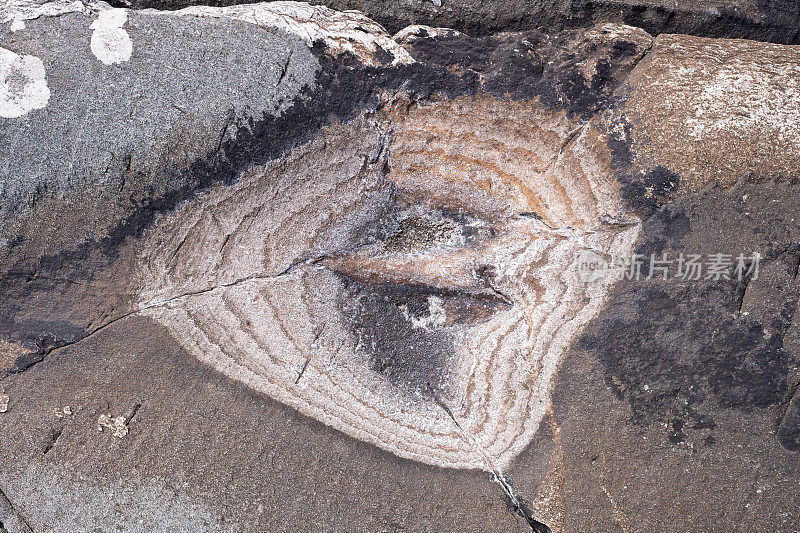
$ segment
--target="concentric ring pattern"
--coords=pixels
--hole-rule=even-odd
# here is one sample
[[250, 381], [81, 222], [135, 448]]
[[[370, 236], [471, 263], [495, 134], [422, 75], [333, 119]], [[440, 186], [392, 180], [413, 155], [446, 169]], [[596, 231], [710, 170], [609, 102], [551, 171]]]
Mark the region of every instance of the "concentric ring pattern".
[[585, 323], [598, 313], [612, 280], [602, 279], [589, 283], [579, 279], [578, 254], [587, 249], [604, 256], [629, 254], [640, 229], [637, 221], [623, 211], [602, 136], [593, 125], [583, 125], [532, 103], [477, 97], [438, 101], [425, 106], [398, 100], [381, 112], [325, 129], [312, 141], [276, 162], [249, 169], [234, 186], [216, 188], [161, 220], [147, 236], [141, 254], [141, 310], [168, 328], [187, 350], [218, 371], [347, 434], [405, 458], [443, 467], [501, 471], [530, 441], [549, 406], [550, 385], [559, 362]]

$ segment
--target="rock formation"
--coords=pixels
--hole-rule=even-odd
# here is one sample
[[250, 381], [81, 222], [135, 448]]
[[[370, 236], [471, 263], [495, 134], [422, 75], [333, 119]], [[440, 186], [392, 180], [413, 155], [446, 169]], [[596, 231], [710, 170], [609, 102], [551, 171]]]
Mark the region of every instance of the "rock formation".
[[[452, 22], [456, 29], [412, 25], [393, 35], [361, 13], [291, 2], [156, 11], [61, 0], [47, 4], [15, 0], [0, 9], [0, 295], [0, 465], [0, 525], [8, 531], [90, 530], [393, 531], [653, 531], [671, 522], [677, 530], [718, 528], [787, 531], [800, 527], [797, 454], [800, 444], [797, 302], [800, 231], [796, 171], [800, 157], [800, 50], [782, 44], [648, 32], [576, 11], [549, 30], [538, 27], [537, 3], [514, 25], [509, 18], [465, 21], [454, 4], [428, 20], [399, 4], [382, 15], [398, 22]], [[795, 42], [769, 18], [747, 18], [773, 9], [758, 5], [731, 30], [774, 41]], [[703, 257], [706, 270], [696, 278], [675, 275], [689, 255]], [[641, 272], [586, 269], [639, 257]]]

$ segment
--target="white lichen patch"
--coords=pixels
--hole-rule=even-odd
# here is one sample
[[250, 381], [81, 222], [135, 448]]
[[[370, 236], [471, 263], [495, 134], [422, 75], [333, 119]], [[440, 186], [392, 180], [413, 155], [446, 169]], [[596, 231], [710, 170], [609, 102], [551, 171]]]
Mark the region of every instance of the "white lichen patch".
[[10, 31], [18, 31], [25, 28], [24, 20], [32, 20], [43, 16], [47, 17], [58, 16], [68, 13], [80, 13], [87, 14], [91, 11], [89, 6], [96, 6], [100, 9], [100, 5], [93, 2], [84, 4], [86, 3], [76, 0], [54, 0], [44, 3], [38, 2], [34, 0], [10, 0], [0, 3], [0, 23], [11, 23]]
[[388, 54], [392, 59], [391, 64], [409, 64], [415, 62], [409, 53], [388, 35], [383, 27], [357, 11], [336, 11], [323, 6], [287, 1], [278, 1], [266, 3], [223, 7], [193, 6], [175, 12], [175, 14], [185, 16], [227, 18], [248, 22], [261, 27], [281, 31], [298, 36], [310, 47], [317, 41], [322, 41], [334, 53], [350, 52], [368, 64], [375, 65], [381, 63], [379, 56]]
[[6, 394], [0, 394], [0, 413], [4, 413], [8, 411], [8, 407], [10, 399], [10, 397]]
[[[686, 121], [689, 136], [699, 140], [722, 131], [740, 130], [768, 136], [780, 142], [795, 142], [800, 136], [800, 65], [789, 63], [775, 66], [771, 69], [756, 69], [747, 61], [734, 58], [727, 63], [716, 68], [701, 90], [691, 95], [692, 110]], [[697, 70], [693, 67], [684, 70], [684, 77], [697, 76]]]
[[400, 306], [400, 309], [405, 319], [409, 321], [414, 329], [420, 328], [428, 331], [441, 328], [447, 323], [447, 314], [443, 304], [443, 300], [435, 295], [428, 296], [428, 315], [424, 316], [414, 316], [408, 309], [407, 305]]
[[103, 414], [98, 418], [97, 425], [97, 430], [102, 433], [104, 429], [108, 429], [112, 431], [112, 435], [119, 438], [124, 438], [128, 433], [128, 427], [124, 416], [113, 417], [109, 414]]
[[0, 47], [0, 118], [15, 118], [20, 117], [33, 110], [44, 108], [49, 101], [50, 93], [45, 77], [45, 69], [42, 60], [34, 56], [28, 55], [20, 55]]
[[56, 418], [63, 418], [69, 416], [71, 416], [73, 413], [71, 406], [67, 405], [60, 409], [59, 408], [55, 408], [54, 410], [54, 414]]
[[423, 25], [411, 25], [402, 29], [393, 36], [393, 40], [402, 44], [411, 43], [416, 40], [424, 38], [452, 38], [464, 35], [460, 32], [453, 29], [427, 26]]
[[100, 61], [107, 65], [121, 63], [129, 60], [133, 50], [132, 41], [127, 32], [123, 27], [127, 20], [128, 15], [126, 9], [108, 9], [99, 13], [98, 17], [90, 26], [93, 30], [90, 46], [93, 53]]

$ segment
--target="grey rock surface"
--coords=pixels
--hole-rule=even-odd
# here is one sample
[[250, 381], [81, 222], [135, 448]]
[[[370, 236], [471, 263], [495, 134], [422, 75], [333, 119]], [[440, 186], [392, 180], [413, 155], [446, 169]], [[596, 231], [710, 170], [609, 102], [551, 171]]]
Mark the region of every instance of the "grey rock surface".
[[[44, 64], [50, 94], [46, 113], [36, 112], [0, 124], [0, 170], [6, 178], [0, 191], [0, 214], [6, 222], [1, 230], [4, 248], [17, 234], [27, 236], [22, 248], [45, 256], [78, 244], [84, 238], [102, 239], [129, 213], [131, 206], [169, 195], [188, 186], [175, 172], [219, 149], [235, 134], [237, 125], [284, 111], [305, 85], [312, 84], [319, 65], [300, 38], [229, 20], [189, 16], [177, 17], [154, 12], [128, 12], [123, 31], [133, 43], [131, 59], [108, 65], [97, 59], [90, 46], [94, 16], [76, 12], [26, 21], [24, 30], [11, 31], [11, 24], [0, 25], [0, 42], [15, 53], [39, 58]], [[84, 197], [83, 220], [65, 221], [64, 198]], [[82, 224], [85, 232], [77, 242], [61, 229], [66, 225]], [[33, 210], [37, 213], [35, 222], [30, 220]], [[77, 207], [70, 198], [71, 212]]]

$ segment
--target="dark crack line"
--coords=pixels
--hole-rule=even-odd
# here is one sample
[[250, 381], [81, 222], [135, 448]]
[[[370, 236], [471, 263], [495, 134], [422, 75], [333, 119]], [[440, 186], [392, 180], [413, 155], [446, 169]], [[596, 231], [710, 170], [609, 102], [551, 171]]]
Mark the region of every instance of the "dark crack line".
[[535, 519], [533, 515], [533, 511], [529, 508], [525, 501], [516, 492], [509, 478], [501, 472], [494, 471], [495, 481], [500, 484], [505, 494], [506, 500], [513, 511], [524, 519], [535, 533], [551, 533], [551, 529], [545, 524]]
[[319, 263], [328, 259], [332, 259], [346, 255], [374, 245], [374, 243], [365, 243], [346, 250], [322, 254], [312, 258], [307, 258], [296, 261], [277, 274], [253, 274], [236, 279], [230, 282], [223, 283], [206, 287], [205, 288], [180, 294], [158, 302], [150, 303], [144, 305], [139, 309], [128, 314], [133, 314], [144, 310], [163, 306], [175, 300], [203, 294], [222, 288], [226, 288], [256, 280], [260, 280], [277, 279], [292, 273], [299, 268], [306, 266], [315, 266], [320, 267]]
[[56, 429], [52, 432], [52, 437], [43, 450], [43, 455], [47, 455], [52, 449], [55, 445], [57, 441], [63, 433], [64, 429], [65, 428], [61, 427]]
[[538, 214], [534, 212], [530, 211], [525, 211], [517, 214], [518, 217], [523, 218], [533, 219], [540, 223], [546, 227], [551, 230], [555, 230], [556, 228], [552, 226], [548, 223]]
[[222, 146], [226, 135], [230, 127], [233, 123], [235, 119], [235, 113], [233, 108], [230, 108], [226, 119], [220, 134], [215, 152], [218, 153], [222, 150]]
[[8, 498], [3, 490], [0, 487], [0, 512], [7, 516], [14, 516], [22, 525], [24, 533], [33, 533], [33, 529], [23, 515], [19, 512]]
[[743, 283], [737, 304], [737, 313], [741, 314], [744, 301], [747, 291], [752, 280], [752, 275], [743, 279]]
[[584, 123], [578, 126], [568, 133], [567, 135], [560, 145], [558, 153], [552, 158], [545, 169], [542, 174], [546, 174], [552, 170], [567, 148], [581, 132], [589, 127], [591, 123], [591, 118]]
[[503, 302], [508, 305], [514, 305], [514, 301], [490, 282], [485, 280], [485, 283], [489, 290], [497, 296]]
[[[753, 278], [757, 272], [753, 272], [749, 276], [745, 276], [742, 280], [742, 285], [741, 292], [739, 295], [737, 305], [737, 312], [741, 314], [744, 301], [747, 291], [749, 288], [751, 283], [754, 279], [758, 279], [758, 277]], [[785, 248], [778, 254], [778, 258], [786, 253], [787, 253], [791, 245]], [[796, 278], [798, 266], [796, 264], [794, 271], [793, 279]], [[798, 265], [800, 265], [800, 256], [798, 256]], [[753, 267], [750, 264], [749, 267]]]
[[123, 415], [126, 424], [129, 424], [136, 414], [141, 407], [143, 405], [140, 403], [134, 403], [134, 404], [131, 408], [127, 413]]
[[459, 430], [463, 432], [461, 425], [456, 419], [451, 409], [442, 401], [438, 395], [434, 394], [433, 398], [437, 405], [443, 409]]
[[[478, 450], [487, 462], [487, 466], [491, 468], [493, 477], [493, 481], [497, 482], [502, 488], [507, 503], [513, 512], [525, 519], [528, 524], [534, 533], [551, 533], [551, 529], [545, 524], [535, 519], [532, 511], [525, 502], [523, 498], [518, 495], [515, 490], [510, 479], [495, 467], [491, 460], [483, 450]], [[460, 424], [455, 417], [451, 409], [435, 393], [432, 397], [435, 402], [450, 418], [461, 433], [463, 438], [469, 442], [467, 437]], [[471, 442], [474, 447], [479, 448], [475, 442]]]
[[183, 237], [178, 245], [173, 251], [167, 263], [167, 267], [171, 266], [185, 242], [188, 237], [188, 231]]
[[203, 294], [222, 288], [234, 286], [239, 284], [258, 279], [273, 279], [288, 274], [297, 267], [308, 263], [313, 264], [310, 260], [305, 260], [291, 265], [284, 271], [277, 275], [253, 275], [238, 279], [228, 283], [208, 287], [201, 290], [182, 294], [157, 303], [146, 305], [139, 308], [126, 312], [115, 318], [93, 329], [89, 333], [74, 341], [44, 349], [40, 354], [38, 360], [34, 362], [30, 365], [18, 371], [12, 372], [0, 379], [0, 383], [11, 375], [22, 373], [27, 371], [36, 366], [43, 361], [55, 351], [77, 344], [94, 335], [100, 331], [117, 322], [124, 319], [138, 314], [148, 309], [164, 306], [175, 300]]
[[219, 250], [220, 255], [223, 255], [225, 249], [228, 244], [230, 239], [233, 234], [234, 233], [229, 233], [224, 238]]
[[220, 289], [236, 286], [250, 281], [276, 279], [291, 273], [296, 269], [308, 265], [313, 265], [329, 257], [328, 255], [324, 255], [311, 259], [304, 259], [291, 264], [285, 269], [277, 274], [253, 274], [239, 278], [229, 282], [213, 285], [194, 291], [179, 294], [160, 301], [147, 303], [143, 305], [137, 310], [128, 313], [128, 315], [138, 313], [145, 310], [164, 306], [176, 300], [204, 294]]
[[294, 51], [295, 51], [294, 47], [291, 47], [285, 63], [282, 67], [281, 73], [275, 87], [280, 86], [283, 81], [289, 70], [289, 66], [293, 57]]
[[305, 372], [307, 368], [310, 361], [310, 359], [306, 359], [304, 364], [297, 377], [294, 383], [297, 385]]

